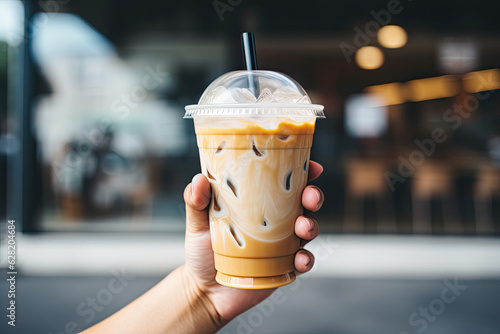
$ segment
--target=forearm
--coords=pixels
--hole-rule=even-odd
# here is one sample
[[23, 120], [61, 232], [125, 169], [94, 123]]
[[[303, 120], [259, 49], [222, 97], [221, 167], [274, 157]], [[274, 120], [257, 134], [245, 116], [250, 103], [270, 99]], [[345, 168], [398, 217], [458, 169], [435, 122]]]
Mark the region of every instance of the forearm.
[[148, 333], [152, 334], [161, 333], [214, 333], [222, 327], [222, 322], [218, 315], [216, 310], [208, 298], [186, 275], [184, 265], [175, 270], [150, 290], [130, 304], [108, 318], [83, 332], [84, 334], [117, 333], [126, 334], [131, 333]]

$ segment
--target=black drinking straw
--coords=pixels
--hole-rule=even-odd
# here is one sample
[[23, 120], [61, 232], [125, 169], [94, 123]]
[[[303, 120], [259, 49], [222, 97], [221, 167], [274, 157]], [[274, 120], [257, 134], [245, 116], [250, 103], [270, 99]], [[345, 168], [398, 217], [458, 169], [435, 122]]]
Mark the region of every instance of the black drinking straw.
[[[241, 34], [242, 49], [244, 62], [246, 70], [257, 70], [257, 64], [255, 44], [254, 35], [252, 32], [245, 32]], [[257, 99], [260, 93], [259, 85], [257, 80], [254, 76], [250, 74], [248, 78], [249, 78], [249, 88]]]
[[257, 64], [255, 46], [254, 34], [251, 32], [245, 32], [241, 34], [242, 49], [244, 61], [246, 70], [257, 70]]

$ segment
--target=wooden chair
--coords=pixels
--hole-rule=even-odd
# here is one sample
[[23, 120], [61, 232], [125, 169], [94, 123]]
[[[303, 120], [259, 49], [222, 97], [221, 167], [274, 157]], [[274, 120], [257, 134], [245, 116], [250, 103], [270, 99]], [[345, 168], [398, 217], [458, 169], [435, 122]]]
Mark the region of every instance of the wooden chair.
[[376, 203], [377, 231], [384, 233], [397, 232], [395, 218], [395, 210], [391, 195], [392, 195], [384, 177], [384, 173], [388, 170], [384, 160], [370, 159], [354, 159], [347, 162], [346, 167], [346, 195], [345, 199], [344, 232], [364, 232], [363, 219], [363, 214], [366, 209], [364, 206], [364, 200], [369, 197], [374, 198]]
[[416, 167], [412, 187], [412, 197], [413, 233], [433, 233], [431, 203], [431, 199], [439, 199], [441, 203], [441, 209], [443, 220], [443, 232], [461, 232], [461, 224], [458, 223], [458, 217], [455, 197], [453, 194], [453, 184], [452, 169], [449, 164], [444, 161], [440, 162], [427, 160], [421, 166]]
[[500, 195], [500, 170], [493, 166], [488, 164], [480, 167], [478, 171], [476, 181], [474, 187], [475, 224], [477, 233], [484, 234], [490, 234], [495, 231], [493, 217], [492, 213], [493, 209], [493, 205], [492, 201], [495, 194]]

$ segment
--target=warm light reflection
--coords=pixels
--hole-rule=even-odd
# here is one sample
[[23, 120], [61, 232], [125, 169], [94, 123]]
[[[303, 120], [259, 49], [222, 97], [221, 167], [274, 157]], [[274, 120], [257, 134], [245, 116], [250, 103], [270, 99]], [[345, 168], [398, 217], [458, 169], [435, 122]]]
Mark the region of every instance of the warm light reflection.
[[372, 46], [366, 46], [357, 50], [355, 57], [356, 62], [358, 66], [364, 69], [371, 70], [381, 67], [384, 61], [384, 56], [382, 52], [379, 48]]
[[409, 95], [409, 100], [414, 102], [449, 97], [457, 95], [458, 91], [458, 84], [456, 80], [454, 80], [452, 76], [442, 76], [436, 77], [429, 78], [410, 81], [406, 83], [408, 89]]
[[486, 70], [467, 73], [463, 79], [463, 85], [466, 92], [473, 93], [492, 90], [500, 89], [500, 70], [496, 69], [489, 69], [491, 70]]
[[[366, 87], [363, 92], [376, 94], [381, 97], [384, 105], [389, 105], [400, 104], [409, 101], [415, 102], [456, 96], [459, 92], [460, 88], [460, 83], [455, 76], [448, 75], [446, 76], [434, 77], [415, 80], [404, 83], [391, 83]], [[500, 69], [491, 69], [473, 72], [464, 75], [462, 84], [466, 92], [471, 93], [500, 89]]]
[[377, 38], [379, 42], [383, 47], [390, 48], [401, 48], [406, 44], [407, 40], [407, 35], [405, 30], [399, 26], [393, 25], [388, 25], [379, 29], [377, 34]]
[[382, 104], [376, 106], [391, 105], [400, 104], [406, 102], [404, 91], [404, 85], [399, 83], [388, 83], [390, 84], [385, 84], [368, 87], [364, 90], [368, 93], [372, 93], [380, 97], [380, 101]]

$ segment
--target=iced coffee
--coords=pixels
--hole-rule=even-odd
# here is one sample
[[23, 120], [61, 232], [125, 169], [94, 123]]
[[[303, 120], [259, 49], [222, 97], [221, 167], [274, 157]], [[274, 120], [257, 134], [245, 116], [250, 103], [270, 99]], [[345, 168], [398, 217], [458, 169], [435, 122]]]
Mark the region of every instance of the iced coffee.
[[[186, 108], [194, 119], [202, 171], [211, 184], [212, 198], [209, 209], [211, 237], [218, 283], [239, 288], [271, 288], [287, 284], [294, 280], [294, 257], [299, 247], [299, 240], [294, 231], [295, 220], [302, 214], [301, 197], [307, 182], [310, 151], [316, 118], [321, 115], [322, 106], [313, 105], [301, 87], [291, 79], [283, 75], [266, 71], [241, 71], [230, 73], [215, 81], [206, 91], [197, 105]], [[255, 86], [259, 89], [256, 95]], [[258, 85], [252, 85], [257, 80]]]

